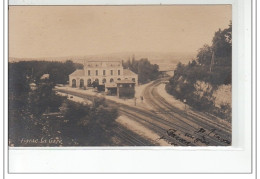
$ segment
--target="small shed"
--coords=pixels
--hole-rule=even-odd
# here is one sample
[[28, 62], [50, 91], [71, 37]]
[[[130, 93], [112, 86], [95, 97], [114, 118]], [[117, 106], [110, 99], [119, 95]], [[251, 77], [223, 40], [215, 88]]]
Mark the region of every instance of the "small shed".
[[135, 94], [135, 82], [134, 82], [131, 80], [124, 79], [124, 80], [117, 81], [117, 96], [120, 98], [134, 98]]
[[115, 83], [109, 83], [111, 84], [107, 83], [109, 84], [105, 84], [105, 92], [110, 95], [115, 95], [113, 96], [117, 95], [117, 84]]

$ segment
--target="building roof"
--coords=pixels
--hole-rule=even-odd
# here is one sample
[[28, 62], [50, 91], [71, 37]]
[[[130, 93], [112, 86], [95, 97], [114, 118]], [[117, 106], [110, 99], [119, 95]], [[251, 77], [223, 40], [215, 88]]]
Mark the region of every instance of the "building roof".
[[122, 61], [116, 61], [118, 60], [113, 61], [109, 61], [101, 60], [103, 61], [97, 60], [93, 61], [85, 61], [84, 63], [84, 67], [90, 68], [94, 68], [99, 67], [97, 68], [104, 67], [121, 67], [122, 65]]
[[133, 76], [138, 75], [136, 74], [130, 70], [128, 69], [123, 69], [123, 75], [126, 76]]
[[117, 87], [116, 83], [108, 83], [104, 85], [106, 86], [104, 87], [109, 88], [113, 88]]
[[125, 79], [124, 80], [120, 80], [115, 83], [120, 84], [130, 84], [128, 83], [132, 84], [136, 83], [131, 80]]
[[82, 69], [78, 70], [80, 69], [75, 70], [72, 74], [71, 72], [70, 76], [83, 76], [84, 74], [84, 70]]

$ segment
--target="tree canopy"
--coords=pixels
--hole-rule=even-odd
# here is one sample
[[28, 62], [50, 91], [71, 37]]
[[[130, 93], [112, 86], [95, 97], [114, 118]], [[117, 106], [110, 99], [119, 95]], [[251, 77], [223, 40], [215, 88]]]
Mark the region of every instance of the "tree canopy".
[[156, 64], [151, 64], [149, 60], [147, 58], [143, 58], [139, 60], [135, 60], [135, 57], [133, 57], [131, 61], [129, 58], [129, 60], [123, 63], [123, 67], [129, 69], [137, 74], [138, 74], [138, 81], [141, 83], [146, 83], [150, 81], [155, 80], [159, 75], [159, 66]]
[[[56, 83], [66, 83], [68, 78], [68, 74], [72, 73], [79, 66], [71, 61], [66, 61], [65, 63], [59, 62], [35, 61], [21, 61], [23, 62], [9, 63], [9, 86], [8, 101], [9, 142], [9, 146], [57, 146], [61, 145], [68, 146], [106, 145], [111, 142], [113, 134], [111, 134], [113, 126], [118, 115], [117, 109], [109, 106], [103, 98], [94, 98], [91, 104], [86, 105], [73, 102], [64, 97], [57, 95], [53, 88]], [[35, 144], [29, 143], [22, 143], [21, 140], [26, 139], [35, 139], [39, 139], [43, 138], [46, 139], [57, 138], [62, 141], [62, 144], [46, 143], [39, 143]], [[43, 80], [40, 79], [42, 75], [47, 73], [49, 74], [49, 79]], [[34, 90], [30, 88], [30, 83], [35, 83], [36, 87]]]
[[[174, 72], [174, 76], [170, 80], [166, 87], [167, 91], [178, 99], [182, 100], [186, 99], [188, 104], [194, 107], [202, 109], [206, 109], [211, 108], [214, 104], [213, 105], [212, 91], [221, 85], [226, 84], [231, 84], [232, 80], [231, 75], [232, 77], [232, 24], [230, 21], [229, 27], [225, 29], [216, 31], [212, 40], [212, 45], [208, 45], [206, 44], [201, 48], [198, 51], [196, 58], [187, 64], [186, 65], [181, 63], [178, 64]], [[210, 86], [214, 87], [209, 91], [205, 90], [202, 96], [198, 94], [199, 85]]]

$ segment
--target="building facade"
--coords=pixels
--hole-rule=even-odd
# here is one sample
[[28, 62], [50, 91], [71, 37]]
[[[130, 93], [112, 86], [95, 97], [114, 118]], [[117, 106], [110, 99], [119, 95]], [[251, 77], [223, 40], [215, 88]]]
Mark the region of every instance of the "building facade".
[[104, 85], [105, 89], [113, 87], [117, 88], [117, 82], [121, 81], [122, 80], [129, 80], [134, 83], [138, 85], [138, 75], [128, 69], [123, 69], [122, 61], [85, 61], [84, 64], [84, 68], [80, 70], [79, 69], [75, 71], [71, 74], [69, 76], [69, 85], [72, 87], [76, 87], [81, 88], [88, 87], [92, 86], [94, 82], [99, 85]]
[[122, 81], [118, 81], [117, 84], [117, 96], [120, 98], [134, 98], [135, 96], [135, 82], [134, 82], [130, 80], [120, 80]]

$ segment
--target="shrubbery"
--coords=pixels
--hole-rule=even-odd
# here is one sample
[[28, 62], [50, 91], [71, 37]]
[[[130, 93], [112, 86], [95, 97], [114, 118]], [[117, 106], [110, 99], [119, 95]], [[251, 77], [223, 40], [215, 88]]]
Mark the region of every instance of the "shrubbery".
[[[221, 85], [226, 85], [231, 84], [232, 68], [232, 24], [230, 24], [228, 29], [220, 30], [220, 29], [216, 32], [212, 42], [212, 46], [204, 45], [198, 52], [196, 60], [193, 60], [186, 65], [179, 63], [175, 71], [174, 70], [174, 75], [169, 81], [166, 87], [167, 92], [173, 95], [178, 99], [182, 100], [186, 100], [187, 104], [199, 110], [217, 113], [222, 113], [220, 112], [216, 112], [215, 99], [213, 95], [214, 91]], [[223, 106], [222, 112], [227, 111]]]
[[[19, 146], [57, 146], [54, 144], [25, 144], [21, 143], [21, 139], [30, 139], [34, 138], [39, 139], [44, 138], [46, 139], [58, 137], [63, 141], [62, 146], [80, 146], [78, 145], [85, 146], [106, 145], [111, 144], [111, 138], [112, 134], [110, 132], [115, 124], [115, 120], [118, 116], [118, 112], [116, 108], [111, 107], [107, 105], [105, 99], [96, 97], [91, 105], [85, 105], [70, 101], [60, 96], [53, 94], [49, 95], [45, 95], [44, 99], [42, 98], [43, 94], [36, 91], [33, 94], [36, 99], [28, 98], [24, 105], [14, 109], [9, 109], [9, 135], [10, 145]], [[55, 112], [53, 116], [50, 113]], [[16, 101], [9, 101], [12, 103]]]
[[139, 83], [146, 83], [153, 80], [157, 79], [160, 73], [159, 72], [159, 66], [156, 64], [151, 64], [148, 59], [144, 58], [143, 58], [139, 60], [135, 60], [134, 56], [131, 61], [129, 60], [123, 63], [123, 67], [126, 68], [128, 68], [135, 73], [138, 74], [138, 79]]
[[[54, 63], [60, 66], [54, 69], [59, 69], [64, 67], [64, 63], [48, 62], [19, 62], [15, 63], [9, 64], [9, 98], [8, 103], [9, 107], [8, 111], [9, 131], [9, 146], [57, 146], [61, 145], [66, 146], [76, 146], [80, 145], [84, 146], [95, 145], [103, 145], [110, 144], [111, 137], [110, 132], [118, 115], [117, 109], [110, 107], [103, 98], [95, 98], [90, 106], [76, 103], [68, 100], [64, 97], [56, 95], [53, 89], [55, 83], [62, 83], [58, 78], [52, 78], [50, 73], [50, 80], [40, 80], [40, 75], [47, 73], [49, 68], [44, 68], [31, 74], [31, 69], [41, 68], [37, 65], [44, 64], [49, 64]], [[47, 143], [25, 143], [20, 141], [30, 139], [61, 139], [63, 144]], [[36, 89], [32, 90], [29, 85], [34, 80], [36, 84]], [[64, 71], [60, 71], [61, 75], [57, 75], [60, 77], [63, 76]]]
[[[28, 88], [24, 88], [25, 83], [27, 79], [33, 80], [37, 83], [39, 82], [42, 75], [45, 74], [49, 74], [50, 81], [54, 83], [55, 84], [66, 84], [69, 79], [69, 75], [73, 72], [78, 68], [83, 68], [83, 65], [75, 63], [73, 63], [73, 62], [69, 60], [65, 62], [60, 62], [38, 61], [23, 61], [11, 63], [9, 63], [9, 75], [8, 73], [9, 79], [9, 84], [10, 90], [15, 90], [19, 88], [19, 90], [25, 90]], [[21, 86], [20, 88], [18, 87]]]
[[84, 105], [72, 102], [68, 102], [68, 110], [65, 114], [64, 119], [69, 122], [62, 123], [61, 131], [65, 137], [63, 138], [68, 138], [67, 145], [71, 142], [71, 139], [75, 139], [78, 145], [88, 146], [103, 145], [108, 145], [110, 142], [112, 134], [110, 133], [112, 129], [115, 124], [115, 120], [118, 116], [118, 112], [116, 108], [113, 108], [107, 105], [104, 98], [95, 98], [92, 105]]

